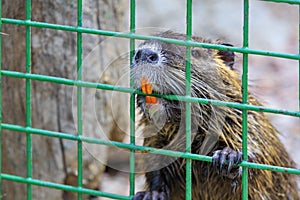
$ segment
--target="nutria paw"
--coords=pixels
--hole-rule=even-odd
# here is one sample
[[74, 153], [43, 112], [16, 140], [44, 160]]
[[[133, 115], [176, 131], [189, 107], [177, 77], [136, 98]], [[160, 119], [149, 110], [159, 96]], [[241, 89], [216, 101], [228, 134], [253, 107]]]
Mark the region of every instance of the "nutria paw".
[[160, 192], [153, 190], [155, 191], [146, 191], [138, 192], [133, 196], [132, 200], [167, 200], [168, 198], [167, 199], [167, 194], [164, 192]]
[[[226, 147], [222, 150], [217, 150], [213, 153], [212, 160], [213, 166], [215, 170], [217, 166], [219, 166], [219, 170], [218, 172], [222, 175], [232, 179], [235, 179], [241, 172], [240, 167], [236, 166], [232, 166], [235, 164], [239, 164], [242, 160], [242, 153], [237, 151], [235, 151], [228, 147]], [[225, 166], [228, 165], [227, 167], [227, 171], [226, 168], [224, 171], [224, 166]], [[228, 164], [226, 164], [226, 161], [228, 161]]]

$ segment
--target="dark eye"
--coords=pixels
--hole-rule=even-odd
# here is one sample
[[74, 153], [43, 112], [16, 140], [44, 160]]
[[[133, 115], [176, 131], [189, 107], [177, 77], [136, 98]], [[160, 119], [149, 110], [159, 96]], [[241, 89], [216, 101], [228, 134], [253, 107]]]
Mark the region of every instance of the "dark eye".
[[196, 49], [194, 49], [191, 51], [191, 55], [195, 58], [198, 59], [201, 57], [201, 53], [200, 50]]

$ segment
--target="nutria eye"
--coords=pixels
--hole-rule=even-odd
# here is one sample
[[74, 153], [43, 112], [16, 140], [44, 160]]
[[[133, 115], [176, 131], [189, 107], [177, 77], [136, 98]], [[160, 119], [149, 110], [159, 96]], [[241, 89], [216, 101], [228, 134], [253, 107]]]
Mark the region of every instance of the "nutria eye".
[[201, 57], [201, 52], [199, 50], [195, 49], [194, 48], [191, 52], [191, 53], [193, 57], [198, 59], [199, 58]]
[[159, 54], [154, 53], [148, 56], [148, 60], [153, 63], [157, 62], [159, 58], [158, 55]]

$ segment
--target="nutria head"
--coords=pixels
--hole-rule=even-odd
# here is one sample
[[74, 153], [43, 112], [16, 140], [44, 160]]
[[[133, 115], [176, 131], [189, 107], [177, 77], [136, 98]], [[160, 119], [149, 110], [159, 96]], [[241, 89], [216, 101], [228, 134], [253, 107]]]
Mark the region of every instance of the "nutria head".
[[[185, 95], [185, 83], [186, 47], [155, 40], [148, 40], [139, 45], [139, 46], [136, 50], [133, 60], [132, 73], [132, 77], [134, 81], [134, 87], [137, 89], [141, 89], [141, 80], [144, 76], [152, 85], [154, 92], [161, 94], [168, 94]], [[195, 90], [194, 86], [201, 87], [207, 85], [212, 82], [211, 86], [216, 87], [217, 78], [218, 78], [217, 68], [223, 64], [232, 67], [234, 60], [234, 53], [227, 51], [220, 51], [196, 47], [192, 47], [191, 50], [192, 90], [192, 96], [200, 97]], [[185, 40], [185, 35], [168, 31], [157, 35], [157, 36], [174, 39]], [[212, 43], [212, 41], [198, 37], [194, 37], [193, 40], [199, 42]], [[218, 42], [217, 43], [230, 46], [232, 45]]]

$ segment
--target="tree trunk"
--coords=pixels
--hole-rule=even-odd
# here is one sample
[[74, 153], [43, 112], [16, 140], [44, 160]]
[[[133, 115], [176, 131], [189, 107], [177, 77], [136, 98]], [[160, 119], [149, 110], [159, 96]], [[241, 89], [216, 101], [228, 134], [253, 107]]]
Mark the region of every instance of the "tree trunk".
[[[76, 87], [46, 82], [32, 81], [32, 127], [37, 128], [62, 132], [70, 134], [77, 134], [76, 103]], [[48, 29], [32, 28], [32, 73], [66, 78], [76, 80], [77, 47], [76, 33]], [[83, 135], [88, 137], [101, 138], [117, 138], [116, 140], [122, 140], [128, 124], [127, 117], [116, 117], [119, 116], [127, 116], [128, 108], [126, 101], [126, 96], [117, 100], [113, 92], [89, 89], [83, 89]], [[33, 178], [58, 183], [77, 185], [77, 142], [51, 137], [33, 135]], [[126, 80], [119, 81], [123, 69], [113, 64], [108, 67], [106, 65], [117, 57], [123, 47], [109, 44], [99, 45], [94, 53], [88, 54], [95, 46], [106, 38], [102, 36], [83, 34], [83, 58], [88, 57], [83, 63], [83, 80], [126, 85]], [[127, 8], [127, 1], [85, 0], [83, 7], [83, 27], [119, 31], [124, 31], [125, 20], [124, 19]], [[77, 26], [77, 2], [72, 0], [57, 0], [51, 1], [37, 0], [32, 2], [32, 20], [57, 24]], [[3, 76], [3, 123], [17, 124], [25, 127], [25, 80]], [[26, 177], [26, 134], [3, 130], [3, 152], [2, 156], [3, 162], [3, 173], [13, 174]], [[3, 32], [9, 35], [3, 37], [3, 69], [15, 71], [25, 72], [25, 27], [21, 26], [3, 24]], [[104, 169], [107, 158], [107, 147], [102, 145], [90, 145], [83, 143], [83, 182], [85, 187], [96, 189], [99, 184], [99, 178]], [[11, 1], [3, 0], [3, 18], [25, 19], [25, 2], [20, 0]], [[33, 186], [33, 199], [73, 199], [73, 196], [62, 191], [43, 187]], [[9, 181], [3, 181], [3, 191], [4, 199], [23, 199], [26, 195], [26, 185]], [[92, 67], [89, 62], [96, 55]], [[110, 106], [113, 101], [113, 108]]]

